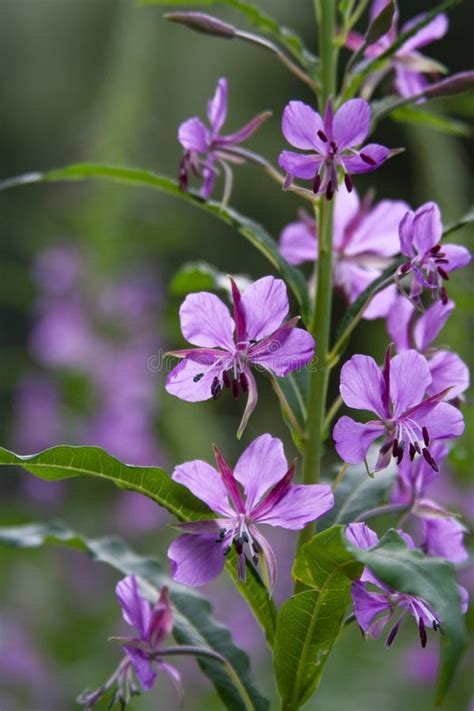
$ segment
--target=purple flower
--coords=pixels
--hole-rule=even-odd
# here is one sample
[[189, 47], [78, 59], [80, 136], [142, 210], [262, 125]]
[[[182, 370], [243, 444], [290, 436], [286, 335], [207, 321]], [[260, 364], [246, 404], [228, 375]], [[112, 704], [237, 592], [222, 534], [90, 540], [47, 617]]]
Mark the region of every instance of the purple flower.
[[424, 357], [413, 350], [404, 351], [392, 359], [388, 348], [383, 369], [379, 368], [374, 359], [368, 356], [356, 355], [344, 364], [340, 378], [340, 393], [347, 407], [375, 412], [378, 419], [362, 424], [346, 416], [341, 417], [335, 425], [333, 433], [337, 452], [343, 460], [351, 464], [359, 463], [364, 460], [371, 444], [381, 437], [385, 437], [376, 466], [376, 471], [388, 466], [392, 453], [399, 465], [405, 454], [413, 460], [418, 453], [437, 471], [437, 465], [429, 448], [432, 440], [455, 438], [463, 433], [464, 425], [463, 417], [458, 409], [442, 401], [446, 394], [445, 390], [425, 398], [425, 393], [432, 380], [428, 363]]
[[411, 271], [414, 276], [411, 289], [411, 298], [417, 302], [424, 287], [430, 289], [434, 295], [438, 295], [445, 304], [448, 299], [444, 282], [449, 280], [449, 273], [465, 266], [471, 261], [471, 253], [464, 247], [459, 245], [439, 243], [442, 237], [443, 229], [439, 207], [434, 202], [427, 202], [414, 212], [409, 210], [399, 225], [399, 232], [401, 252], [411, 260], [401, 266], [398, 272], [399, 278]]
[[352, 191], [351, 174], [365, 173], [375, 170], [386, 161], [390, 153], [389, 148], [376, 144], [368, 144], [361, 150], [355, 150], [365, 139], [369, 132], [371, 115], [369, 104], [361, 99], [352, 99], [341, 106], [333, 117], [332, 101], [327, 102], [324, 119], [309, 106], [299, 101], [291, 101], [283, 111], [282, 130], [287, 141], [296, 148], [312, 152], [303, 154], [286, 151], [280, 152], [279, 165], [288, 173], [287, 184], [295, 177], [313, 181], [313, 192], [324, 193], [329, 201], [338, 187], [338, 167], [342, 169], [347, 190]]
[[470, 380], [469, 369], [462, 359], [455, 353], [431, 347], [432, 343], [441, 331], [455, 306], [454, 302], [449, 300], [445, 303], [439, 300], [432, 305], [415, 320], [418, 311], [411, 302], [401, 295], [396, 295], [387, 317], [387, 329], [399, 352], [414, 347], [427, 358], [433, 382], [426, 388], [429, 395], [450, 388], [445, 399], [452, 400], [463, 399], [462, 395], [469, 386]]
[[271, 114], [266, 111], [258, 115], [236, 132], [222, 136], [220, 132], [227, 116], [228, 94], [227, 79], [221, 77], [218, 81], [214, 96], [208, 104], [207, 113], [210, 129], [197, 117], [190, 118], [179, 126], [178, 139], [185, 151], [180, 163], [179, 176], [180, 187], [186, 191], [188, 187], [188, 173], [190, 169], [204, 179], [199, 193], [204, 199], [208, 199], [212, 193], [219, 165], [223, 168], [226, 181], [225, 200], [230, 191], [230, 176], [227, 162], [240, 163], [245, 162], [245, 154], [235, 147], [249, 138]]
[[[419, 49], [441, 38], [448, 32], [448, 17], [444, 14], [440, 14], [402, 44], [391, 57], [387, 67], [372, 74], [365, 84], [363, 94], [367, 99], [381, 80], [391, 69], [395, 70], [395, 89], [403, 97], [413, 96], [422, 92], [428, 84], [425, 74], [444, 72], [445, 68], [438, 62], [421, 54]], [[398, 13], [397, 7], [392, 25], [388, 33], [367, 47], [364, 53], [367, 58], [372, 59], [381, 55], [393, 44], [397, 37]], [[358, 33], [350, 31], [346, 40], [346, 46], [356, 52], [364, 43], [364, 37]], [[388, 3], [388, 0], [375, 0], [372, 4], [370, 15], [370, 23], [376, 18]], [[424, 14], [419, 14], [401, 26], [401, 33], [408, 31], [423, 19]]]
[[123, 642], [126, 655], [110, 678], [97, 691], [85, 692], [78, 698], [78, 703], [83, 704], [85, 709], [91, 709], [100, 698], [113, 686], [117, 686], [111, 705], [120, 702], [124, 708], [132, 696], [140, 693], [134, 682], [132, 672], [134, 672], [143, 690], [148, 691], [153, 687], [158, 671], [164, 671], [180, 689], [180, 674], [177, 669], [160, 658], [160, 651], [164, 651], [162, 645], [163, 639], [171, 633], [173, 626], [173, 616], [168, 597], [168, 589], [164, 587], [155, 606], [151, 606], [140, 594], [136, 577], [130, 574], [116, 585], [116, 594], [121, 607], [125, 622], [135, 628], [137, 636], [128, 638], [120, 637], [113, 638]]
[[[426, 497], [426, 491], [434, 481], [436, 475], [431, 466], [423, 458], [419, 458], [414, 461], [404, 458], [398, 469], [398, 476], [391, 498], [393, 503], [410, 505], [410, 514], [416, 518], [421, 525], [420, 548], [429, 555], [442, 557], [456, 564], [465, 561], [468, 556], [464, 543], [465, 526], [450, 512], [441, 507], [431, 499]], [[440, 442], [434, 442], [431, 451], [432, 455], [439, 466], [446, 457], [449, 451], [446, 445]]]
[[[398, 224], [409, 208], [405, 202], [401, 201], [384, 200], [372, 206], [373, 195], [369, 193], [361, 203], [355, 189], [350, 194], [344, 191], [338, 192], [335, 203], [333, 239], [334, 285], [344, 293], [349, 303], [353, 303], [364, 289], [377, 278], [390, 263], [390, 258], [399, 252]], [[280, 252], [290, 264], [297, 265], [307, 261], [315, 262], [317, 258], [317, 235], [315, 221], [301, 209], [299, 221], [291, 223], [283, 230], [280, 240]], [[364, 318], [369, 319], [385, 317], [396, 294], [396, 287], [392, 285], [376, 295], [364, 313]]]
[[173, 479], [187, 487], [193, 494], [205, 502], [219, 518], [178, 525], [184, 533], [171, 544], [167, 555], [172, 562], [173, 578], [179, 582], [192, 586], [203, 585], [219, 575], [224, 566], [226, 555], [233, 543], [238, 556], [238, 579], [246, 581], [246, 549], [255, 566], [264, 558], [269, 579], [269, 588], [273, 589], [276, 577], [276, 559], [270, 544], [257, 528], [260, 523], [298, 531], [333, 508], [334, 500], [330, 485], [292, 485], [296, 465], [295, 461], [289, 468], [281, 441], [266, 434], [253, 441], [240, 457], [233, 472], [218, 449], [214, 446], [217, 470], [205, 462], [198, 460], [182, 464], [174, 470]]
[[314, 340], [307, 331], [295, 328], [299, 317], [284, 322], [289, 309], [286, 287], [283, 281], [269, 276], [260, 279], [246, 288], [242, 295], [232, 279], [232, 293], [234, 309], [234, 320], [230, 314], [228, 308], [216, 295], [205, 292], [194, 293], [187, 296], [180, 309], [181, 329], [184, 337], [198, 348], [176, 351], [172, 354], [183, 359], [167, 377], [166, 390], [177, 397], [192, 402], [218, 398], [224, 388], [229, 388], [236, 399], [241, 391], [248, 394], [248, 401], [237, 435], [241, 435], [257, 402], [257, 388], [249, 365], [254, 365], [277, 376], [282, 377], [310, 362], [314, 354]]
[[[359, 581], [355, 580], [352, 584], [352, 595], [355, 616], [362, 631], [366, 636], [378, 639], [388, 622], [394, 622], [386, 639], [385, 643], [387, 647], [392, 644], [398, 632], [401, 623], [407, 614], [411, 615], [417, 622], [422, 647], [426, 646], [427, 640], [426, 627], [431, 627], [436, 631], [441, 626], [434, 610], [423, 600], [416, 596], [399, 592], [381, 582], [366, 567]], [[346, 530], [346, 537], [353, 546], [363, 549], [373, 548], [378, 542], [378, 535], [363, 523], [355, 523], [348, 526]], [[398, 531], [410, 548], [415, 548], [414, 543], [408, 534]], [[366, 584], [377, 587], [378, 591], [367, 590]]]

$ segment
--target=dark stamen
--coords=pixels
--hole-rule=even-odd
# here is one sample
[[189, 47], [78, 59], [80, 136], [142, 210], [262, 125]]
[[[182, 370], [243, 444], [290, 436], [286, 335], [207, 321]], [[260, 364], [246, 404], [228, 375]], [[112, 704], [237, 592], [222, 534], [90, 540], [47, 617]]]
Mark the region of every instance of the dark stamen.
[[326, 135], [322, 130], [318, 130], [317, 133], [318, 137], [324, 142], [327, 142], [328, 140]]
[[403, 274], [407, 273], [410, 270], [411, 266], [411, 262], [405, 262], [400, 268], [400, 273]]
[[218, 377], [216, 376], [213, 381], [211, 387], [211, 394], [213, 399], [218, 399], [221, 393], [222, 388], [221, 387]]
[[435, 632], [439, 629], [440, 629], [440, 625], [438, 620], [435, 619], [432, 624], [432, 627]]
[[241, 373], [240, 374], [240, 384], [243, 392], [247, 394], [249, 387], [248, 379], [245, 373], [243, 372]]
[[231, 380], [230, 379], [227, 371], [224, 371], [223, 376], [223, 383], [225, 388], [230, 388], [231, 384]]
[[249, 541], [249, 540], [248, 536], [246, 532], [243, 532], [241, 538], [244, 543], [248, 543]]
[[255, 556], [252, 556], [252, 560], [255, 566], [257, 566], [259, 561], [259, 559], [257, 555], [253, 555]]
[[334, 194], [333, 184], [331, 180], [329, 180], [326, 190], [326, 197], [328, 201], [332, 201], [331, 200]]
[[435, 472], [439, 472], [439, 469], [429, 450], [425, 447], [422, 451], [423, 456], [426, 461], [432, 468]]
[[226, 530], [225, 528], [222, 528], [219, 533], [219, 536], [221, 540], [225, 538]]
[[180, 162], [179, 167], [179, 174], [178, 179], [179, 185], [181, 190], [187, 191], [188, 185], [188, 173], [189, 157], [187, 153], [185, 153]]
[[395, 438], [392, 443], [392, 446], [393, 456], [396, 457], [398, 456], [398, 439]]
[[330, 144], [331, 147], [334, 152], [338, 151], [337, 150], [337, 143], [336, 145], [335, 141], [331, 141]]
[[430, 443], [430, 439], [428, 431], [425, 425], [422, 428], [422, 434], [425, 445], [428, 447]]
[[439, 243], [432, 248], [431, 249], [431, 253], [434, 254], [438, 253], [441, 249], [441, 245]]
[[416, 451], [415, 446], [411, 443], [410, 442], [409, 452], [410, 460], [413, 461], [416, 455]]
[[421, 454], [421, 450], [420, 446], [418, 442], [415, 442], [414, 445], [415, 449], [418, 454]]
[[449, 260], [445, 258], [439, 257], [438, 257], [434, 260], [436, 264], [448, 264], [449, 262]]
[[243, 552], [243, 543], [242, 538], [239, 538], [234, 540], [234, 544], [237, 554], [241, 555]]
[[257, 554], [261, 553], [262, 549], [260, 545], [254, 540], [252, 543], [252, 547], [256, 554], [257, 552]]
[[419, 621], [419, 632], [421, 643], [422, 648], [425, 648], [427, 643], [427, 636], [424, 622], [422, 618], [420, 616]]
[[223, 551], [224, 556], [227, 556], [230, 551], [231, 546], [230, 545], [226, 547]]
[[386, 643], [385, 643], [387, 647], [390, 647], [395, 639], [398, 633], [400, 626], [400, 619], [392, 628], [387, 638]]
[[437, 269], [438, 274], [445, 280], [449, 280], [449, 276], [448, 274], [442, 267], [438, 266]]
[[439, 290], [439, 295], [443, 305], [446, 305], [448, 302], [448, 298], [447, 291], [445, 287], [441, 287]]
[[389, 442], [385, 442], [380, 448], [379, 452], [382, 457], [384, 455], [391, 449], [392, 445], [392, 441], [387, 441]]
[[238, 380], [234, 378], [232, 381], [231, 385], [232, 389], [232, 394], [234, 398], [234, 399], [238, 399], [239, 395], [239, 384]]
[[346, 188], [349, 193], [352, 191], [353, 187], [353, 182], [349, 174], [345, 173], [344, 176], [344, 181]]
[[321, 185], [321, 178], [319, 174], [320, 173], [317, 173], [314, 178], [313, 181], [313, 191], [316, 195], [318, 193]]
[[204, 376], [204, 373], [199, 373], [193, 377], [193, 382], [196, 383], [200, 381]]
[[404, 447], [401, 442], [398, 448], [397, 458], [396, 462], [398, 466], [399, 465], [403, 459], [404, 453]]
[[367, 154], [363, 153], [359, 153], [360, 157], [363, 161], [372, 166], [376, 166], [376, 162], [372, 157]]

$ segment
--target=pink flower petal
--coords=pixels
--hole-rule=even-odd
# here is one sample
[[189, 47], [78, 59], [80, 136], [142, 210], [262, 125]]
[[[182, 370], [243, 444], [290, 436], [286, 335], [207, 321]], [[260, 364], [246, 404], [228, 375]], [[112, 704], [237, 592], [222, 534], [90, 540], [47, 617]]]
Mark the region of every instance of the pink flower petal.
[[427, 391], [429, 395], [445, 390], [446, 388], [450, 388], [445, 400], [452, 400], [461, 396], [469, 388], [470, 382], [470, 376], [469, 369], [465, 362], [455, 353], [448, 351], [438, 351], [429, 359], [429, 365], [432, 378], [432, 382]]
[[[388, 314], [386, 325], [389, 336], [395, 345], [398, 352], [411, 349], [412, 345], [410, 335], [410, 323], [415, 313], [415, 308], [408, 298], [399, 294], [395, 298]], [[417, 343], [417, 348], [421, 351], [425, 350]], [[415, 335], [419, 322], [419, 320], [415, 329]]]
[[[449, 22], [447, 15], [443, 13], [436, 17], [406, 41], [398, 51], [399, 55], [405, 54], [415, 49], [419, 49], [427, 45], [444, 37], [448, 30]], [[410, 19], [402, 26], [401, 33], [406, 32], [420, 22], [426, 13], [422, 13]]]
[[446, 253], [446, 258], [449, 259], [449, 264], [441, 265], [449, 272], [465, 267], [471, 262], [472, 256], [470, 252], [467, 248], [460, 245], [450, 244], [442, 244], [442, 252]]
[[281, 527], [291, 530], [299, 530], [303, 528], [310, 522], [319, 518], [329, 511], [334, 505], [334, 497], [330, 485], [291, 485], [285, 495], [268, 511], [258, 518], [258, 523]]
[[408, 350], [397, 355], [391, 360], [390, 369], [390, 394], [394, 409], [393, 414], [396, 418], [409, 409], [417, 405], [421, 402], [427, 389], [431, 382], [431, 376], [429, 366], [427, 360], [421, 355], [414, 350]]
[[199, 349], [195, 354], [186, 358], [182, 361], [168, 374], [165, 387], [166, 391], [172, 395], [188, 402], [198, 402], [210, 399], [212, 396], [212, 385], [216, 377], [221, 378], [223, 371], [229, 368], [233, 360], [225, 355], [222, 357], [211, 360], [205, 355], [200, 356]]
[[438, 243], [442, 235], [443, 228], [440, 211], [438, 205], [433, 202], [428, 202], [416, 210], [413, 221], [411, 237], [412, 243], [418, 253], [422, 256]]
[[334, 428], [333, 433], [333, 438], [336, 444], [336, 450], [340, 457], [346, 462], [350, 464], [357, 464], [363, 461], [372, 443], [384, 434], [385, 429], [382, 423], [372, 421], [366, 424], [358, 423], [348, 416], [344, 416], [339, 419]]
[[320, 153], [325, 151], [325, 144], [318, 136], [318, 131], [323, 131], [323, 122], [321, 116], [309, 106], [300, 101], [291, 101], [284, 109], [282, 120], [282, 131], [285, 138], [291, 145], [299, 149], [306, 150], [315, 150]]
[[241, 304], [245, 316], [247, 339], [257, 341], [273, 333], [282, 323], [288, 313], [289, 307], [287, 292], [285, 284], [281, 279], [276, 279], [270, 275], [258, 280], [247, 287], [242, 295]]
[[282, 231], [279, 244], [280, 253], [291, 265], [299, 265], [307, 261], [315, 261], [317, 254], [316, 226], [314, 224], [314, 231], [305, 221], [298, 221], [288, 224]]
[[282, 151], [279, 156], [278, 161], [279, 165], [289, 174], [300, 179], [310, 179], [314, 178], [323, 162], [322, 158], [315, 154], [309, 155], [303, 154], [299, 154], [289, 151]]
[[215, 534], [203, 535], [184, 534], [173, 541], [168, 550], [168, 554], [172, 567], [172, 577], [176, 581], [193, 587], [203, 585], [211, 581], [221, 573], [224, 567], [225, 561], [224, 551], [227, 544], [225, 540], [217, 544]]
[[234, 476], [243, 487], [246, 495], [246, 511], [251, 511], [267, 491], [283, 478], [288, 469], [288, 464], [284, 454], [282, 442], [268, 434], [264, 434], [253, 441], [241, 455], [234, 469]]
[[[348, 173], [359, 174], [375, 171], [388, 159], [390, 153], [389, 149], [384, 146], [377, 144], [368, 144], [361, 149], [360, 152], [354, 155], [344, 155], [341, 159]], [[361, 153], [369, 157], [372, 162], [364, 161], [361, 157]]]
[[208, 102], [207, 113], [208, 118], [211, 125], [213, 134], [218, 134], [224, 123], [227, 115], [228, 91], [227, 78], [219, 78], [213, 98]]
[[208, 130], [199, 118], [193, 117], [180, 125], [178, 132], [178, 140], [185, 149], [200, 153], [206, 152], [208, 148], [210, 139]]
[[397, 254], [400, 248], [398, 231], [399, 223], [410, 208], [407, 203], [402, 201], [384, 200], [374, 206], [362, 219], [354, 230], [351, 238], [344, 250], [346, 255], [355, 255], [367, 252], [386, 257], [391, 257]]
[[355, 355], [345, 363], [341, 370], [340, 379], [340, 393], [346, 405], [350, 408], [368, 410], [375, 413], [382, 419], [388, 416], [383, 405], [382, 396], [384, 389], [384, 380], [380, 368], [372, 357], [363, 355]]
[[[443, 304], [442, 300], [438, 300], [420, 316], [414, 328], [414, 338], [417, 349], [421, 352], [425, 352], [428, 347], [436, 338], [444, 326], [447, 320], [455, 308], [454, 302], [450, 300], [447, 304]], [[410, 313], [413, 313], [414, 308], [407, 299], [403, 299], [406, 303], [410, 304], [411, 309]], [[436, 392], [445, 388], [440, 387]]]
[[216, 295], [205, 292], [188, 294], [179, 310], [181, 328], [184, 338], [194, 345], [204, 347], [220, 347], [229, 351], [234, 351], [234, 343], [233, 339], [234, 323], [227, 307]]
[[118, 599], [122, 610], [123, 617], [126, 623], [134, 627], [139, 633], [142, 638], [145, 638], [151, 618], [151, 608], [148, 602], [143, 599], [138, 589], [138, 583], [135, 575], [129, 575], [118, 583], [115, 590]]
[[195, 460], [181, 464], [176, 467], [171, 478], [186, 487], [198, 498], [207, 504], [212, 511], [227, 516], [233, 516], [233, 511], [229, 503], [226, 489], [218, 472], [209, 464], [201, 460]]
[[333, 128], [334, 139], [338, 147], [339, 151], [359, 145], [364, 141], [369, 131], [371, 115], [369, 104], [362, 99], [351, 99], [342, 105], [336, 113], [334, 117]]
[[252, 363], [257, 364], [270, 371], [279, 377], [283, 377], [294, 370], [298, 370], [306, 365], [312, 360], [315, 350], [314, 338], [305, 330], [300, 328], [282, 327], [269, 337], [267, 347], [263, 350], [257, 345], [255, 352], [251, 350], [249, 355]]

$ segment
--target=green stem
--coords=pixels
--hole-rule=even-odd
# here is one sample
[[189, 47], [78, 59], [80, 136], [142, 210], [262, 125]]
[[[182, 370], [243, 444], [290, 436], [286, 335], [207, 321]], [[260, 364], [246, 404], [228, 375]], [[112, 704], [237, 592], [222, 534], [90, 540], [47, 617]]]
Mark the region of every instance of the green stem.
[[[305, 446], [303, 456], [303, 481], [307, 484], [313, 484], [319, 481], [321, 462], [324, 425], [329, 374], [328, 359], [332, 301], [332, 255], [333, 203], [322, 197], [319, 204], [318, 234], [317, 283], [314, 306], [310, 331], [316, 341], [317, 368], [311, 373], [309, 387]], [[336, 93], [337, 50], [334, 44], [336, 26], [336, 0], [314, 0], [316, 16], [318, 21], [321, 70], [320, 110], [323, 114], [328, 98]], [[307, 526], [300, 534], [298, 546], [310, 539], [316, 530], [314, 522]]]

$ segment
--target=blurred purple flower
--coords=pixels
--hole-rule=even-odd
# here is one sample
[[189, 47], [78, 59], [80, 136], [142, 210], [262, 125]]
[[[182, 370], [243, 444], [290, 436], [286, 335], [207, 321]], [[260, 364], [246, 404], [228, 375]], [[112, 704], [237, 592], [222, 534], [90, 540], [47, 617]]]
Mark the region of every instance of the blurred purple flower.
[[411, 260], [401, 266], [398, 271], [399, 278], [413, 271], [414, 276], [411, 287], [410, 298], [417, 302], [424, 288], [428, 288], [446, 304], [448, 299], [444, 282], [449, 280], [449, 272], [465, 267], [471, 260], [471, 255], [468, 249], [462, 246], [453, 244], [439, 244], [443, 234], [443, 227], [439, 208], [434, 202], [427, 202], [415, 211], [408, 211], [399, 226], [399, 232], [401, 252]]
[[234, 398], [238, 398], [240, 390], [248, 394], [248, 400], [238, 432], [240, 438], [257, 403], [257, 386], [249, 365], [257, 366], [280, 377], [309, 363], [314, 356], [314, 340], [308, 332], [296, 327], [299, 317], [285, 321], [289, 308], [286, 286], [282, 280], [269, 276], [255, 281], [241, 294], [235, 282], [231, 280], [234, 311], [233, 320], [228, 308], [216, 295], [205, 292], [194, 293], [187, 296], [180, 308], [181, 331], [184, 337], [198, 348], [173, 351], [172, 355], [184, 359], [168, 375], [166, 389], [170, 394], [190, 402], [195, 402], [219, 397], [224, 387], [232, 391]]
[[383, 436], [385, 440], [380, 450], [376, 471], [388, 466], [392, 453], [399, 465], [405, 454], [412, 460], [420, 453], [434, 470], [438, 470], [436, 462], [429, 448], [432, 441], [460, 436], [464, 429], [463, 417], [458, 409], [442, 401], [447, 393], [443, 392], [424, 398], [427, 388], [432, 382], [428, 363], [424, 357], [413, 350], [404, 351], [392, 359], [388, 348], [383, 369], [379, 368], [374, 359], [368, 356], [356, 355], [344, 364], [340, 378], [340, 393], [345, 404], [351, 408], [372, 411], [379, 418], [362, 424], [347, 416], [340, 417], [334, 428], [333, 435], [339, 456], [351, 465], [364, 461], [371, 443]]
[[[385, 643], [387, 647], [392, 644], [398, 632], [400, 625], [407, 613], [417, 621], [422, 648], [426, 646], [427, 640], [426, 627], [431, 627], [436, 631], [441, 626], [434, 610], [422, 599], [413, 595], [399, 592], [378, 580], [366, 567], [361, 578], [352, 582], [352, 598], [354, 606], [354, 613], [361, 629], [366, 636], [378, 639], [386, 625], [393, 620], [396, 613], [400, 613], [390, 630]], [[353, 546], [364, 549], [373, 548], [378, 542], [378, 535], [363, 523], [355, 523], [348, 526], [346, 530], [346, 537]], [[411, 538], [403, 532], [399, 532], [407, 544], [411, 549], [415, 547]], [[366, 588], [366, 584], [378, 587], [376, 592]]]
[[[218, 449], [214, 446], [217, 470], [205, 462], [198, 460], [182, 464], [174, 470], [173, 479], [187, 487], [192, 493], [206, 503], [219, 518], [177, 525], [185, 534], [176, 539], [169, 548], [168, 557], [172, 561], [173, 579], [191, 586], [203, 585], [219, 575], [224, 566], [226, 555], [233, 543], [238, 556], [238, 579], [246, 581], [246, 545], [254, 565], [258, 565], [260, 552], [264, 558], [269, 577], [269, 588], [273, 589], [276, 578], [276, 558], [267, 540], [256, 527], [261, 524], [299, 530], [331, 509], [335, 501], [329, 485], [292, 485], [296, 463], [288, 467], [281, 441], [266, 434], [253, 441], [240, 457], [233, 472]], [[239, 483], [246, 494], [244, 500]]]
[[100, 698], [113, 686], [117, 686], [113, 696], [111, 706], [119, 702], [123, 709], [133, 695], [140, 693], [133, 680], [132, 669], [138, 679], [143, 690], [148, 691], [153, 687], [158, 671], [162, 671], [168, 675], [180, 690], [181, 676], [177, 669], [160, 658], [163, 639], [171, 633], [173, 626], [173, 616], [168, 597], [168, 589], [164, 587], [155, 606], [151, 606], [140, 594], [136, 577], [131, 574], [116, 585], [116, 594], [121, 607], [125, 622], [135, 628], [139, 637], [117, 637], [113, 638], [123, 643], [126, 656], [121, 662], [116, 670], [103, 686], [92, 692], [87, 691], [79, 696], [78, 703], [83, 704], [86, 710], [91, 709]]
[[432, 342], [436, 339], [455, 307], [454, 302], [449, 300], [445, 303], [439, 300], [432, 305], [415, 320], [418, 311], [411, 302], [401, 295], [396, 295], [387, 317], [387, 329], [399, 352], [415, 347], [418, 351], [425, 355], [428, 361], [433, 382], [426, 388], [429, 395], [450, 388], [445, 399], [450, 400], [463, 399], [462, 395], [469, 386], [470, 380], [469, 369], [462, 359], [455, 353], [441, 349], [431, 347]]
[[369, 132], [371, 115], [369, 104], [361, 99], [352, 99], [341, 106], [333, 117], [332, 101], [327, 102], [324, 119], [312, 108], [300, 101], [291, 101], [284, 110], [282, 121], [282, 131], [287, 141], [296, 148], [312, 152], [307, 154], [282, 151], [278, 159], [279, 165], [288, 173], [287, 184], [295, 177], [305, 180], [312, 180], [313, 193], [325, 193], [328, 200], [332, 199], [334, 192], [338, 190], [338, 166], [342, 169], [347, 190], [352, 191], [351, 174], [366, 173], [377, 169], [386, 161], [390, 154], [389, 149], [378, 144], [369, 144], [358, 150], [355, 147], [363, 143]]
[[[384, 200], [372, 206], [373, 195], [369, 193], [361, 203], [355, 189], [350, 194], [345, 191], [338, 192], [335, 203], [333, 239], [334, 285], [344, 293], [349, 303], [353, 303], [357, 298], [382, 272], [390, 264], [390, 258], [399, 253], [398, 224], [409, 208], [405, 202], [401, 201]], [[291, 265], [298, 265], [308, 261], [315, 262], [317, 258], [317, 241], [316, 222], [302, 209], [299, 220], [286, 226], [280, 237], [280, 252]], [[363, 314], [365, 319], [372, 319], [386, 316], [396, 294], [396, 287], [392, 285], [375, 296]]]
[[[438, 62], [421, 54], [419, 50], [423, 47], [445, 36], [448, 30], [448, 17], [444, 14], [440, 14], [404, 42], [391, 57], [386, 68], [374, 72], [365, 83], [362, 92], [365, 98], [369, 98], [376, 86], [391, 69], [395, 70], [395, 89], [402, 96], [407, 97], [416, 95], [422, 92], [429, 83], [424, 75], [444, 72], [445, 68]], [[367, 47], [364, 52], [365, 56], [369, 59], [376, 58], [390, 48], [397, 38], [398, 10], [397, 5], [393, 21], [389, 32]], [[364, 37], [356, 32], [350, 31], [346, 39], [346, 46], [355, 51], [359, 50], [364, 44]], [[370, 15], [370, 24], [378, 16], [390, 0], [375, 0], [372, 4]], [[402, 25], [400, 33], [405, 33], [419, 23], [426, 14], [422, 13], [414, 17]]]
[[202, 175], [203, 181], [200, 191], [200, 195], [207, 200], [212, 193], [216, 176], [218, 173], [217, 164], [223, 168], [226, 181], [224, 202], [226, 202], [231, 190], [229, 169], [226, 162], [241, 163], [245, 162], [245, 154], [235, 147], [249, 138], [271, 114], [263, 111], [235, 133], [224, 135], [220, 133], [227, 116], [228, 100], [228, 86], [226, 77], [218, 80], [215, 94], [208, 104], [207, 115], [210, 125], [210, 129], [197, 117], [190, 118], [179, 126], [178, 139], [185, 151], [180, 163], [179, 176], [179, 182], [182, 190], [188, 190], [188, 174], [190, 168], [198, 176]]

